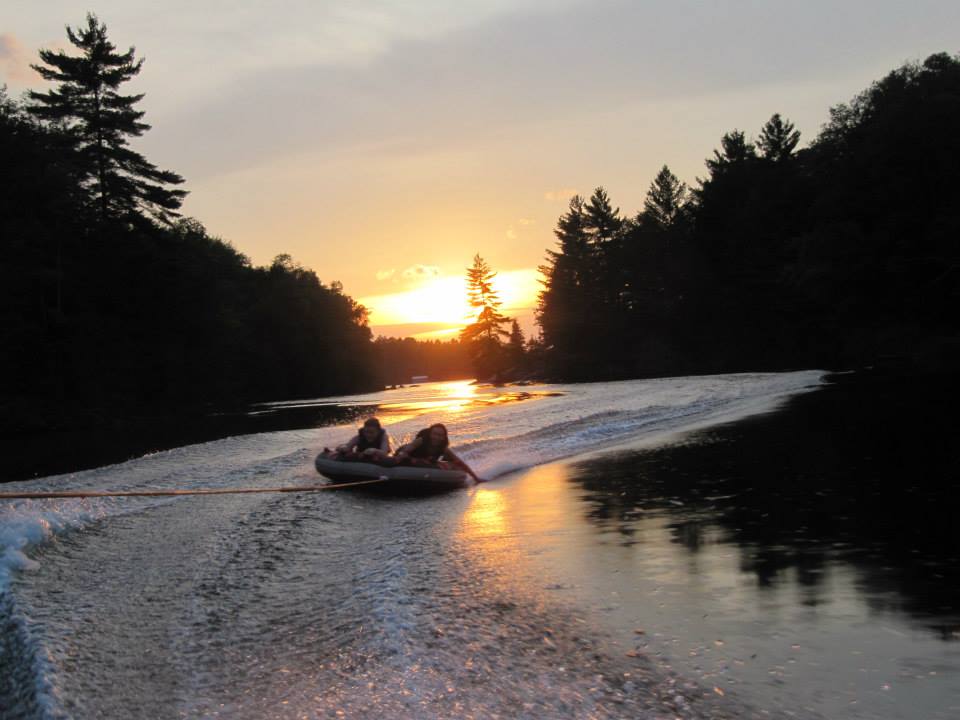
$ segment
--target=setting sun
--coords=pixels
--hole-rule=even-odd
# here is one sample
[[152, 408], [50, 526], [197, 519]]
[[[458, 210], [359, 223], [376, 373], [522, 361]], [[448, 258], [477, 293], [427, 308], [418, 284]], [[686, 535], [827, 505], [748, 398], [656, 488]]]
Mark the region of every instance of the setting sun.
[[[370, 323], [376, 334], [391, 334], [390, 329], [397, 326], [419, 326], [422, 331], [408, 333], [418, 338], [438, 338], [453, 337], [458, 330], [472, 321], [475, 314], [467, 303], [466, 277], [460, 275], [435, 277], [426, 280], [416, 287], [400, 292], [365, 297], [358, 299], [370, 312]], [[494, 281], [505, 313], [525, 320], [530, 316], [539, 287], [537, 270], [524, 269], [498, 273]]]

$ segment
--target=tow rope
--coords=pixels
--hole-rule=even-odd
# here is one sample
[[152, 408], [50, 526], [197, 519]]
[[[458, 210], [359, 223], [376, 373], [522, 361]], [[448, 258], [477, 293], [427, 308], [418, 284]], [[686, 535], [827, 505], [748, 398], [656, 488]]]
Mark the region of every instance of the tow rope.
[[24, 492], [0, 492], [0, 499], [48, 499], [110, 497], [148, 497], [171, 496], [240, 494], [312, 492], [362, 486], [388, 482], [390, 478], [382, 477], [376, 479], [346, 483], [300, 486], [261, 488], [201, 488], [189, 490], [163, 490], [105, 491], [46, 491]]

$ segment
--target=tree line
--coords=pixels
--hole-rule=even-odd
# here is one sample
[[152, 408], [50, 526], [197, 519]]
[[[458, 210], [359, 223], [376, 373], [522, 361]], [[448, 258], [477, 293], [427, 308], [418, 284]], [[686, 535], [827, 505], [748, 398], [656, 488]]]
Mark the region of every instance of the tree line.
[[805, 367], [847, 367], [887, 361], [934, 369], [954, 368], [960, 357], [960, 203], [953, 183], [960, 158], [960, 57], [941, 53], [895, 70], [844, 105], [831, 108], [829, 120], [809, 146], [799, 150], [800, 134], [792, 123], [775, 113], [752, 141], [740, 129], [726, 133], [706, 164], [707, 174], [691, 189], [664, 166], [652, 183], [641, 210], [632, 216], [620, 212], [601, 186], [588, 198], [574, 197], [556, 225], [557, 248], [548, 251], [537, 312], [547, 377], [578, 380]]
[[0, 90], [0, 155], [5, 161], [0, 179], [0, 280], [3, 296], [0, 330], [0, 413], [5, 425], [42, 427], [66, 421], [82, 409], [85, 422], [161, 406], [241, 403], [249, 400], [313, 396], [382, 387], [383, 379], [373, 354], [366, 310], [345, 293], [338, 282], [326, 284], [287, 255], [279, 255], [269, 267], [256, 267], [228, 243], [209, 234], [200, 222], [178, 215], [185, 194], [179, 174], [157, 168], [128, 145], [149, 128], [137, 106], [143, 95], [123, 95], [121, 86], [142, 69], [132, 49], [119, 53], [107, 36], [106, 27], [91, 14], [84, 25], [67, 33], [75, 52], [41, 51], [37, 71], [55, 86], [16, 102]]
[[471, 379], [476, 376], [468, 347], [457, 338], [446, 340], [418, 340], [413, 338], [377, 337], [373, 343], [373, 352], [379, 377], [388, 385], [392, 386], [409, 384], [414, 376], [427, 376], [431, 381], [438, 380]]

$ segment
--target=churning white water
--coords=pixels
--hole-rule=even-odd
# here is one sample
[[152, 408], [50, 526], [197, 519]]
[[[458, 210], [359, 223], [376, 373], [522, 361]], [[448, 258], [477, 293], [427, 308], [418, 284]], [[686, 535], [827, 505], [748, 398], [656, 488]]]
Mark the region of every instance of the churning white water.
[[[634, 656], [623, 658], [610, 651], [607, 637], [573, 604], [559, 601], [525, 570], [515, 572], [493, 509], [468, 490], [426, 499], [387, 499], [342, 492], [284, 495], [0, 501], [0, 716], [5, 718], [118, 717], [411, 717], [750, 717], [756, 712], [717, 694], [708, 700], [692, 680]], [[466, 383], [441, 383], [321, 402], [371, 405], [397, 441], [434, 422], [446, 422], [455, 448], [491, 485], [513, 471], [638, 440], [655, 444], [673, 433], [768, 410], [787, 397], [819, 385], [820, 372], [750, 374], [524, 388], [479, 388]], [[343, 426], [242, 436], [160, 452], [114, 466], [5, 485], [4, 491], [238, 487], [315, 484], [312, 459], [319, 450], [345, 440], [354, 428]], [[279, 404], [262, 406], [262, 413], [283, 410]]]

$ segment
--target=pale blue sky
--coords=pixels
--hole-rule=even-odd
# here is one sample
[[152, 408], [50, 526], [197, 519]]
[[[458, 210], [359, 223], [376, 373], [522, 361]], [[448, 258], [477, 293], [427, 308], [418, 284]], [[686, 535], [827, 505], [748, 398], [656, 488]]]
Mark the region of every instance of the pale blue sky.
[[664, 162], [691, 184], [723, 132], [737, 127], [753, 134], [774, 111], [793, 119], [809, 141], [826, 119], [829, 106], [847, 99], [904, 61], [959, 49], [960, 3], [955, 1], [814, 0], [802, 3], [736, 1], [458, 1], [214, 2], [102, 0], [95, 7], [62, 0], [6, 0], [0, 10], [0, 80], [17, 93], [31, 81], [24, 68], [39, 47], [65, 43], [63, 25], [81, 23], [88, 8], [98, 13], [118, 47], [134, 45], [147, 62], [135, 88], [148, 94], [143, 106], [154, 129], [139, 144], [152, 161], [185, 175], [191, 194], [184, 209], [260, 263], [287, 251], [327, 280], [338, 279], [357, 297], [398, 290], [403, 268], [419, 263], [456, 274], [478, 250], [502, 270], [530, 268], [541, 262], [566, 194], [603, 184], [625, 212], [638, 210], [651, 179]]

